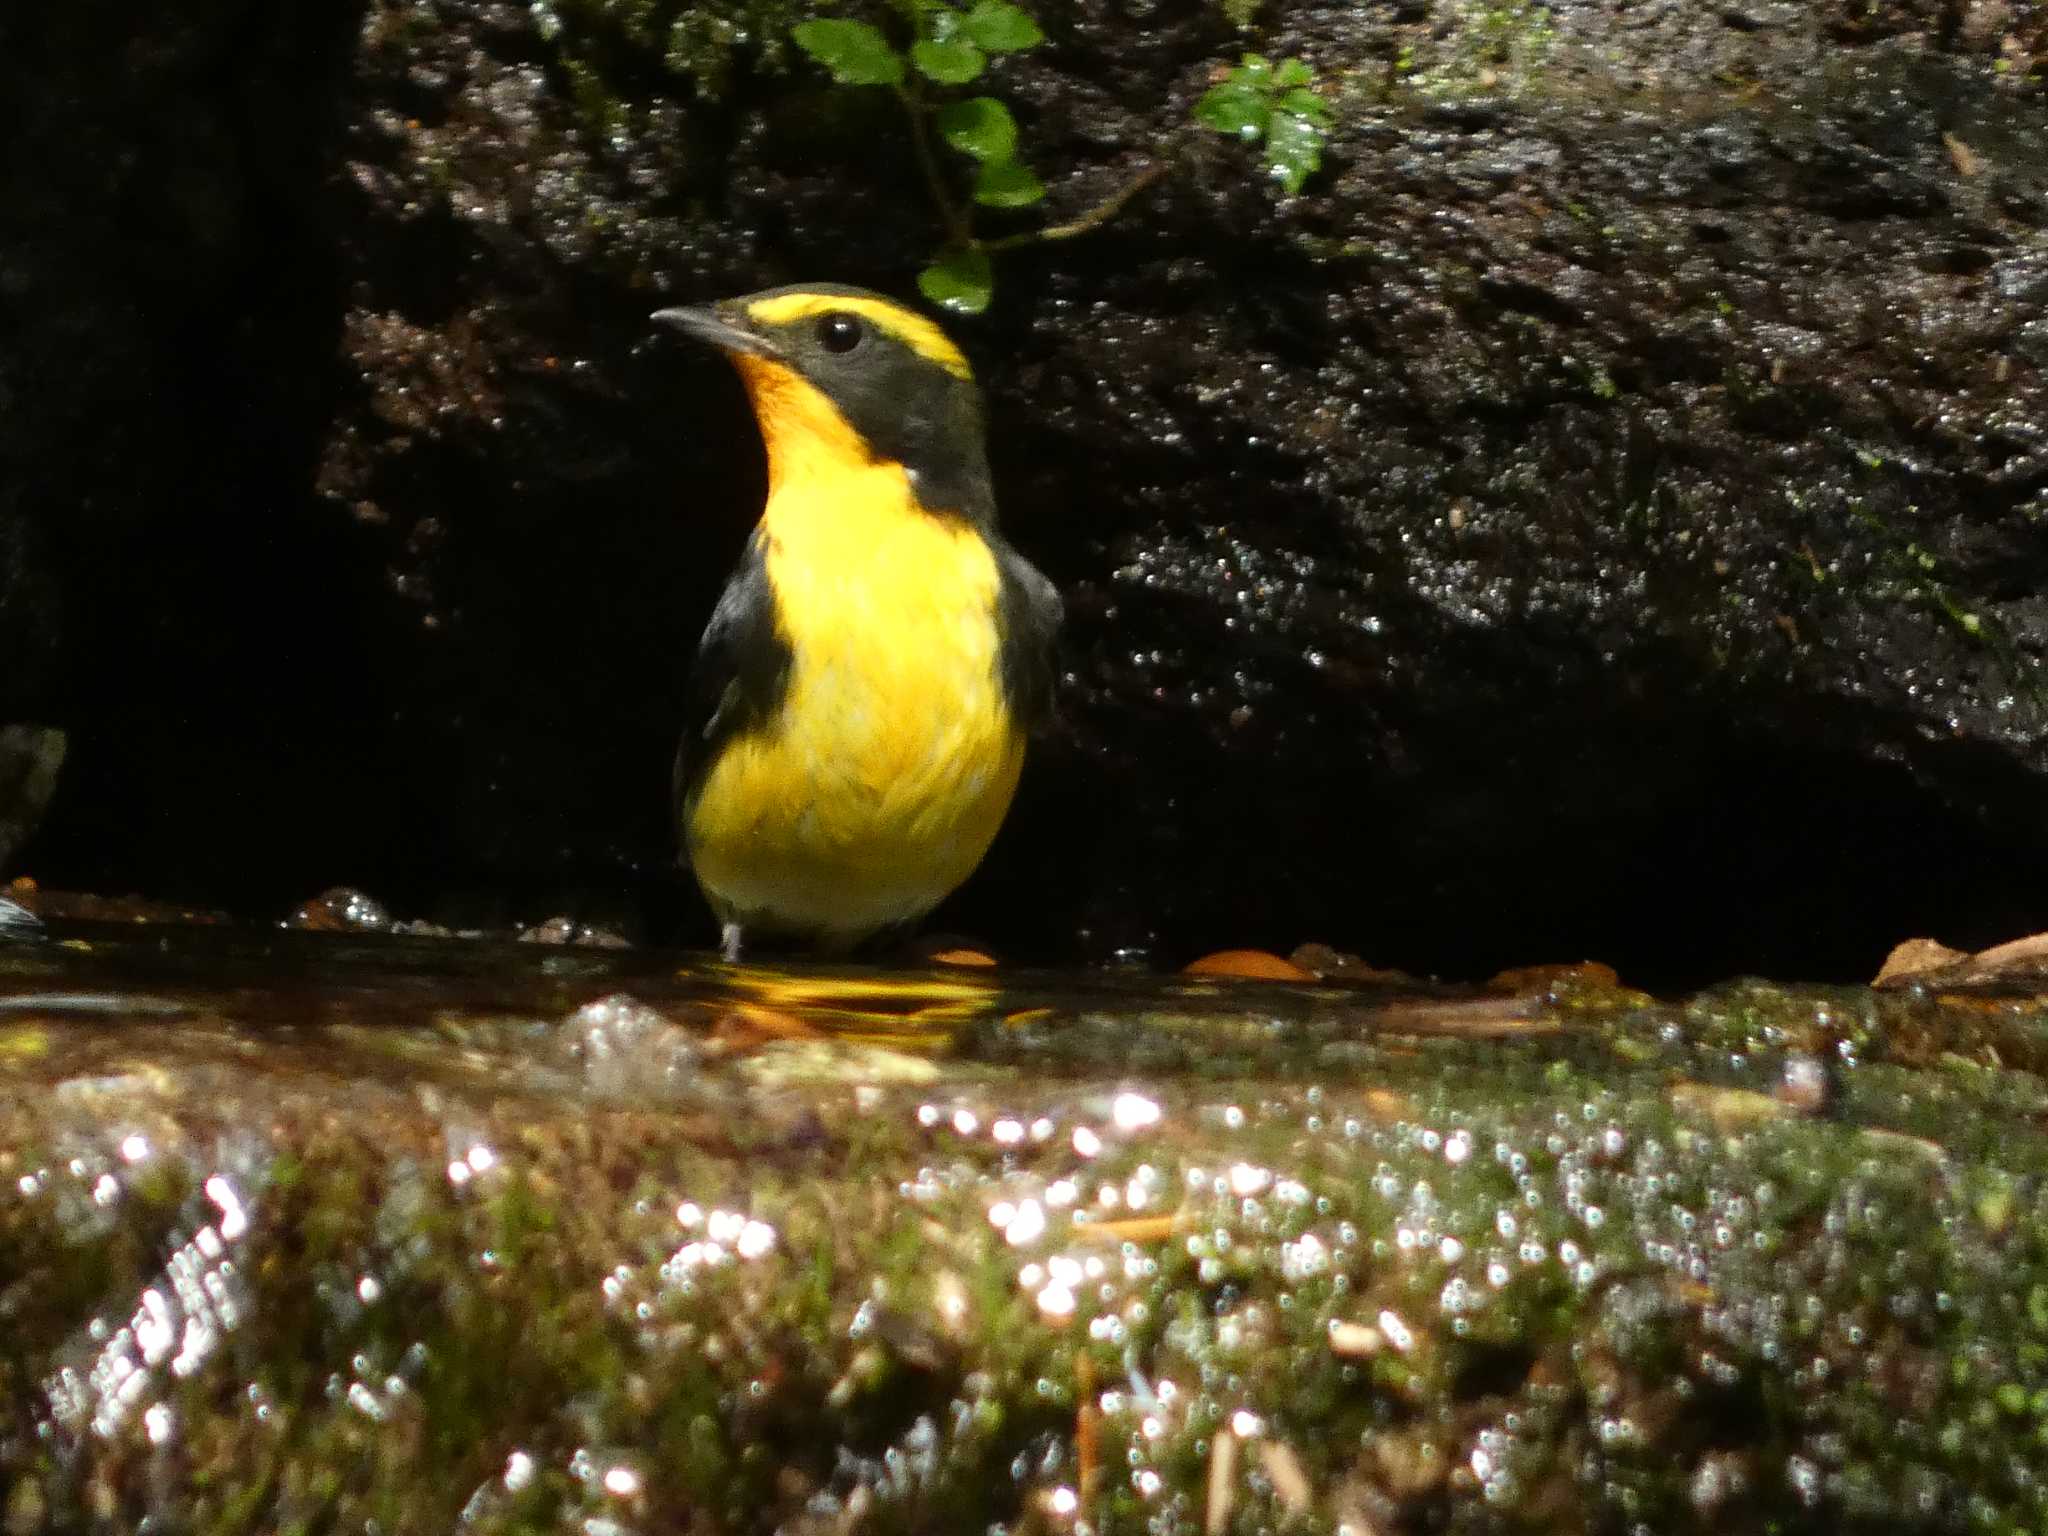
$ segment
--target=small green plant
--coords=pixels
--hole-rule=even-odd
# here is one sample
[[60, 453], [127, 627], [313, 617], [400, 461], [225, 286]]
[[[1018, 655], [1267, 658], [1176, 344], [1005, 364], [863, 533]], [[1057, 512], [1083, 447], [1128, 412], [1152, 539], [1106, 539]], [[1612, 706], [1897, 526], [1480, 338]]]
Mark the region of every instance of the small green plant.
[[[793, 27], [792, 39], [842, 85], [884, 87], [894, 92], [908, 115], [919, 160], [948, 232], [946, 246], [919, 276], [919, 286], [934, 303], [972, 314], [985, 308], [992, 294], [991, 242], [975, 237], [972, 227], [972, 205], [1002, 209], [1025, 208], [1043, 199], [1046, 188], [1020, 156], [1016, 122], [1005, 103], [991, 95], [956, 96], [950, 93], [979, 79], [994, 56], [1031, 49], [1045, 39], [1031, 15], [1008, 0], [977, 0], [965, 10], [940, 0], [898, 0], [911, 35], [907, 49], [899, 49], [879, 26], [851, 18], [813, 18]], [[938, 164], [933, 135], [973, 166], [971, 202], [964, 207]]]
[[[1082, 235], [1113, 218], [1135, 195], [1165, 174], [1171, 162], [1162, 155], [1105, 199], [1072, 220], [986, 238], [974, 232], [976, 209], [1019, 210], [1043, 201], [1047, 188], [1022, 157], [1017, 122], [1004, 102], [990, 94], [964, 94], [998, 56], [1030, 50], [1045, 40], [1031, 14], [1010, 0], [890, 0], [902, 24], [903, 47], [880, 26], [854, 18], [816, 17], [793, 26], [791, 38], [840, 85], [888, 89], [904, 108], [921, 171], [945, 229], [944, 246], [918, 276], [919, 289], [936, 305], [964, 313], [981, 313], [994, 296], [993, 256], [1000, 251]], [[1265, 141], [1267, 164], [1291, 194], [1315, 168], [1328, 122], [1328, 107], [1309, 90], [1314, 80], [1306, 65], [1291, 59], [1277, 69], [1249, 55], [1243, 64], [1204, 98], [1197, 120], [1235, 136]], [[958, 157], [948, 169], [937, 146], [942, 145]], [[958, 188], [970, 172], [966, 196]]]
[[1330, 108], [1311, 88], [1315, 80], [1309, 67], [1299, 59], [1287, 59], [1277, 64], [1257, 54], [1246, 54], [1239, 65], [1204, 95], [1194, 110], [1197, 120], [1214, 131], [1252, 143], [1264, 141], [1266, 167], [1290, 196], [1298, 193], [1306, 180], [1319, 166], [1330, 120]]

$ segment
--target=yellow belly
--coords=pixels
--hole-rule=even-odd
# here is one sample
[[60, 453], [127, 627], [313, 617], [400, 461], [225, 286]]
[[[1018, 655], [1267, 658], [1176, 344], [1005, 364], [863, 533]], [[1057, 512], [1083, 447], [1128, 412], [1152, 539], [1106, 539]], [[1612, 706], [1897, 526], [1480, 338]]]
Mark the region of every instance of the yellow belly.
[[972, 873], [996, 834], [1014, 793], [1025, 750], [1001, 690], [995, 610], [998, 575], [987, 545], [966, 525], [912, 508], [900, 467], [878, 464], [834, 481], [832, 496], [776, 494], [764, 515], [767, 569], [793, 659], [782, 709], [766, 727], [730, 739], [686, 808], [685, 840], [694, 872], [720, 918], [748, 929], [801, 933], [829, 946], [847, 946], [882, 928], [919, 918]]

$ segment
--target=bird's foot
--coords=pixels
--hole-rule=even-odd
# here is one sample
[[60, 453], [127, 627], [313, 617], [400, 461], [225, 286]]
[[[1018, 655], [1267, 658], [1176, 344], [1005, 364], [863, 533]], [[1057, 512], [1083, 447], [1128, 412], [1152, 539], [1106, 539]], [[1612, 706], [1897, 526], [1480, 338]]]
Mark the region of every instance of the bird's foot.
[[727, 922], [722, 925], [721, 949], [723, 961], [730, 964], [737, 964], [741, 962], [743, 943], [741, 925], [735, 922]]

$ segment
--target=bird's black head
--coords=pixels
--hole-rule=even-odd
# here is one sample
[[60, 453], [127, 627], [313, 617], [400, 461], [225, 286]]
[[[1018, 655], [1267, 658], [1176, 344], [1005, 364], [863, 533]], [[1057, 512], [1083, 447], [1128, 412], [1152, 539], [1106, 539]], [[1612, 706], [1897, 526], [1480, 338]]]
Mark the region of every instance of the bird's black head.
[[707, 309], [662, 309], [652, 318], [726, 350], [746, 381], [770, 452], [772, 474], [778, 457], [800, 453], [855, 452], [904, 465], [924, 506], [979, 519], [992, 516], [980, 395], [963, 353], [931, 319], [867, 289], [821, 284], [784, 287], [721, 302]]

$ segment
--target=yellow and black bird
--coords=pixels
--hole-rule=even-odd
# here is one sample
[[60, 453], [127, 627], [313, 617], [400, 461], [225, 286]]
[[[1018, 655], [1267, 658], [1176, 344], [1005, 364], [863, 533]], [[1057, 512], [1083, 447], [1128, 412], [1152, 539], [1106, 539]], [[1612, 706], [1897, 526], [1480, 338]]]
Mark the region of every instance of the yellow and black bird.
[[739, 370], [767, 447], [768, 497], [757, 528], [702, 637], [693, 674], [693, 715], [677, 758], [676, 799], [685, 856], [722, 924], [725, 955], [737, 959], [744, 934], [784, 935], [836, 952], [919, 919], [974, 871], [1003, 821], [1020, 775], [1027, 734], [1050, 715], [1060, 598], [1050, 582], [998, 534], [979, 391], [964, 355], [933, 321], [876, 293], [832, 284], [780, 288], [698, 309], [662, 309], [652, 319], [723, 349]]

